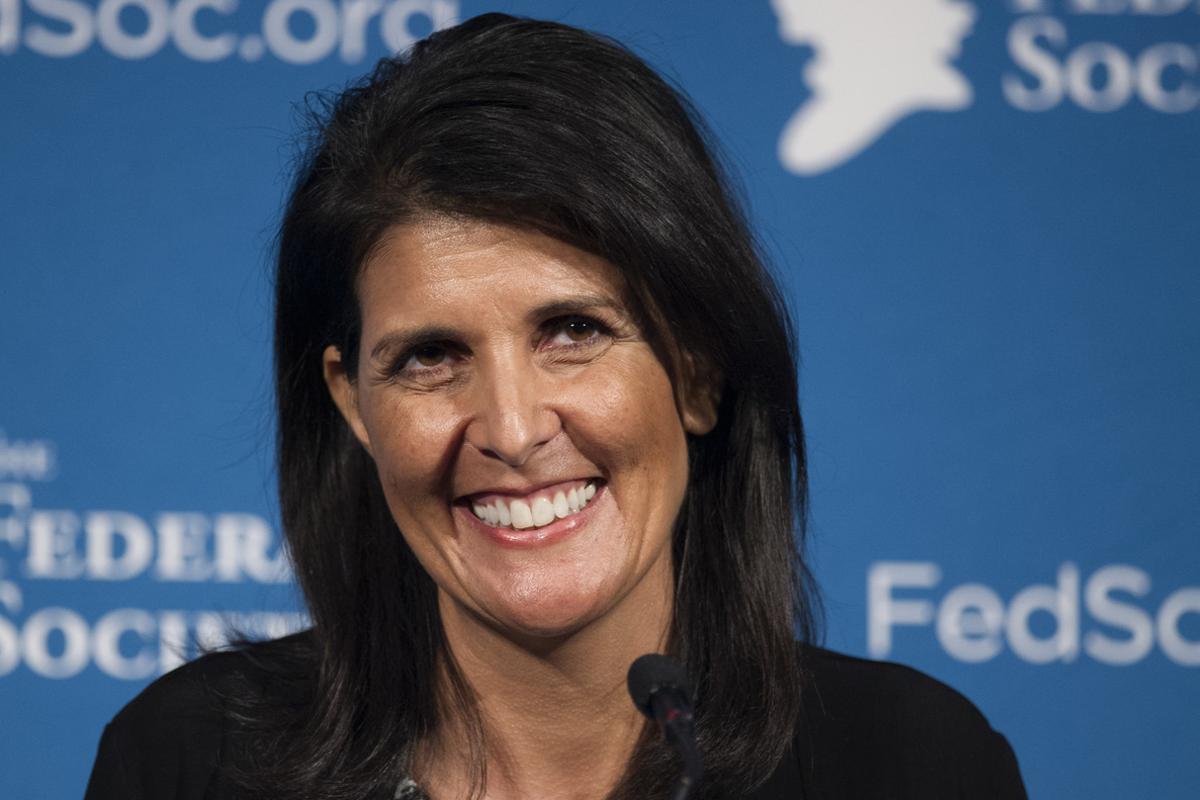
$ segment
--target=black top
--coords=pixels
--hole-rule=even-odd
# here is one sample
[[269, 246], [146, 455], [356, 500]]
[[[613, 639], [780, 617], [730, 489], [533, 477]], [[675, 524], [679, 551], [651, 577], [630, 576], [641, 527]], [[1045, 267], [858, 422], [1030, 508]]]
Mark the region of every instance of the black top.
[[[1006, 741], [967, 699], [947, 686], [915, 670], [900, 665], [863, 660], [811, 647], [806, 653], [803, 681], [803, 715], [791, 753], [750, 800], [846, 799], [881, 800], [963, 798], [1025, 799], [1026, 795], [1014, 755]], [[84, 800], [225, 800], [235, 795], [222, 780], [220, 766], [234, 757], [227, 725], [219, 708], [211, 704], [213, 694], [235, 674], [252, 676], [254, 685], [270, 686], [266, 677], [252, 674], [258, 667], [240, 653], [221, 653], [204, 656], [158, 679], [119, 713], [104, 731]]]

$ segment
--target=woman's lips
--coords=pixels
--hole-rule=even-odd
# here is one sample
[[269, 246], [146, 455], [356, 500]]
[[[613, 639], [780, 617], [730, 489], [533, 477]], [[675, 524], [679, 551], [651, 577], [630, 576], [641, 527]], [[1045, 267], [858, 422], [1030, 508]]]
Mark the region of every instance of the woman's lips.
[[[546, 545], [561, 540], [588, 522], [595, 511], [595, 507], [608, 498], [604, 484], [597, 480], [569, 482], [570, 488], [575, 488], [577, 501], [583, 501], [579, 511], [571, 511], [568, 504], [568, 514], [560, 518], [556, 514], [552, 521], [542, 526], [532, 525], [522, 528], [512, 527], [512, 510], [508, 511], [510, 525], [502, 524], [497, 510], [483, 516], [496, 519], [495, 523], [480, 518], [470, 503], [454, 505], [454, 513], [460, 516], [468, 527], [503, 546], [514, 547], [528, 547]], [[544, 502], [546, 489], [531, 496], [532, 502], [538, 504], [537, 513], [546, 514]], [[531, 515], [536, 508], [525, 498], [507, 498], [511, 501], [525, 504]], [[569, 488], [565, 491], [559, 487], [552, 487], [550, 505], [554, 506], [553, 496], [561, 491], [565, 497], [569, 495]], [[492, 509], [498, 508], [497, 498], [492, 496]], [[585, 492], [592, 495], [584, 501]], [[478, 507], [481, 498], [474, 498]], [[523, 524], [526, 520], [516, 520]], [[518, 514], [525, 513], [517, 509]]]

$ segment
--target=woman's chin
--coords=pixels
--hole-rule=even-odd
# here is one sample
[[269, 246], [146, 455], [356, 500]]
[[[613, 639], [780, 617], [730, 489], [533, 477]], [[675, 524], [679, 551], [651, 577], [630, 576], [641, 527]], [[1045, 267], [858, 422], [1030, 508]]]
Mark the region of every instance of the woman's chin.
[[561, 639], [579, 632], [604, 615], [611, 604], [609, 593], [601, 591], [581, 591], [581, 586], [576, 584], [559, 586], [540, 585], [529, 590], [505, 595], [483, 605], [484, 614], [505, 632], [518, 638], [549, 639]]

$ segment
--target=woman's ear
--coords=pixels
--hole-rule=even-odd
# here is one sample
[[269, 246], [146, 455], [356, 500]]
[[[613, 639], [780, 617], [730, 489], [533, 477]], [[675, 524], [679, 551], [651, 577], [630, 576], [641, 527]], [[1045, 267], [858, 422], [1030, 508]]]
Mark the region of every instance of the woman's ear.
[[339, 348], [329, 345], [323, 352], [323, 375], [329, 392], [336, 406], [356, 437], [367, 451], [371, 452], [369, 437], [358, 409], [358, 399], [355, 385], [347, 371]]
[[680, 405], [681, 417], [685, 431], [690, 434], [698, 436], [706, 434], [715, 427], [717, 420], [717, 410], [719, 406], [723, 379], [720, 373], [705, 359], [700, 358], [689, 352], [685, 352], [682, 359], [684, 372], [681, 388]]

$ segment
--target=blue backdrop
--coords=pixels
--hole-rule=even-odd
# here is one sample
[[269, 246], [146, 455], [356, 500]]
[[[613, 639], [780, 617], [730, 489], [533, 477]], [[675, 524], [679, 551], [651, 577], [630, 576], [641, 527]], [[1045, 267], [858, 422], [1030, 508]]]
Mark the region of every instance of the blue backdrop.
[[612, 34], [633, 47], [694, 97], [744, 179], [750, 212], [786, 288], [801, 331], [803, 404], [810, 433], [815, 568], [825, 591], [830, 646], [912, 664], [964, 691], [1012, 741], [1034, 798], [1192, 798], [1200, 781], [1200, 269], [1200, 4], [1191, 0], [782, 0], [754, 2], [512, 0], [0, 0], [0, 564], [0, 792], [6, 799], [80, 796], [102, 724], [142, 686], [234, 621], [248, 631], [281, 632], [303, 624], [278, 544], [271, 469], [269, 249], [293, 151], [294, 105], [309, 90], [336, 87], [429, 30], [489, 9], [552, 18]]

